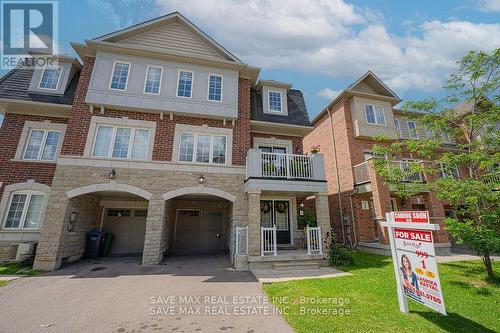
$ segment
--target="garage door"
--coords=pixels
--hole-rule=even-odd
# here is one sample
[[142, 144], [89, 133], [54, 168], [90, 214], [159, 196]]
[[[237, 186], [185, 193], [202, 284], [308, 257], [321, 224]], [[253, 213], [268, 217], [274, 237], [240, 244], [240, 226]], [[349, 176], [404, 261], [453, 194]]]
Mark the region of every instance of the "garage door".
[[177, 211], [176, 222], [175, 243], [174, 253], [179, 254], [210, 253], [221, 251], [226, 248], [226, 243], [224, 233], [224, 215], [222, 211], [209, 211], [197, 210], [179, 209]]
[[147, 210], [143, 209], [129, 210], [131, 209], [107, 209], [104, 215], [103, 230], [112, 233], [114, 237], [110, 251], [110, 254], [114, 255], [135, 254], [142, 254], [143, 251], [146, 225]]

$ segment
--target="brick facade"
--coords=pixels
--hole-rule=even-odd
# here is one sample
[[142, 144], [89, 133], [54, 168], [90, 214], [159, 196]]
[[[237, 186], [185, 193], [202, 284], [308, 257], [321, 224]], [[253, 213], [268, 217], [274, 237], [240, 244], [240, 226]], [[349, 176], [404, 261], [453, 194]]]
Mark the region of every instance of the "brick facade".
[[34, 121], [38, 122], [49, 121], [55, 123], [67, 123], [67, 119], [63, 118], [29, 115], [7, 113], [0, 128], [0, 161], [0, 183], [3, 183], [0, 187], [0, 198], [6, 186], [11, 184], [27, 182], [29, 180], [34, 180], [35, 182], [45, 184], [51, 186], [56, 166], [56, 163], [42, 162], [20, 161], [13, 160], [17, 150], [25, 122], [28, 121]]

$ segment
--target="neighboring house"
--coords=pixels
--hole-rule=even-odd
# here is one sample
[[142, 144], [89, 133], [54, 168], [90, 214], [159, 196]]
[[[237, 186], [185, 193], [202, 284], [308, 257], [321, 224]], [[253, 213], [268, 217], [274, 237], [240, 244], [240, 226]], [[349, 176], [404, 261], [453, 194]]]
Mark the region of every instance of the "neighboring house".
[[[375, 172], [372, 148], [376, 143], [375, 136], [384, 136], [395, 139], [404, 138], [421, 139], [437, 135], [443, 139], [443, 149], [454, 149], [454, 139], [442, 134], [428, 131], [416, 122], [403, 116], [403, 112], [393, 107], [402, 100], [376, 76], [371, 72], [367, 72], [335, 98], [329, 105], [311, 121], [315, 129], [304, 138], [304, 149], [320, 144], [325, 157], [332, 226], [343, 243], [368, 251], [384, 253], [390, 253], [386, 228], [381, 228], [380, 223], [385, 220], [385, 213], [396, 210], [429, 210], [431, 222], [440, 224], [442, 230], [435, 233], [436, 248], [440, 252], [449, 252], [450, 244], [443, 222], [444, 218], [454, 214], [452, 208], [445, 202], [437, 199], [434, 192], [424, 192], [406, 200], [397, 197], [394, 193]], [[449, 170], [445, 168], [439, 175], [409, 174], [407, 180], [426, 181], [434, 177], [452, 176], [460, 177], [460, 170]], [[409, 170], [410, 163], [420, 163], [410, 154], [404, 154], [404, 158], [396, 163], [403, 170]]]
[[[84, 64], [64, 58], [59, 67], [47, 74], [19, 67], [2, 79], [0, 100], [4, 105], [5, 120], [0, 132], [2, 140], [2, 176], [1, 236], [13, 244], [38, 241], [34, 268], [55, 270], [63, 263], [80, 259], [84, 253], [87, 232], [95, 227], [114, 234], [111, 255], [142, 254], [143, 264], [156, 264], [169, 254], [229, 253], [237, 269], [277, 265], [286, 260], [322, 262], [324, 245], [317, 229], [310, 229], [309, 254], [302, 249], [306, 238], [297, 225], [297, 216], [306, 197], [315, 196], [318, 223], [324, 240], [331, 230], [323, 155], [303, 155], [302, 137], [312, 130], [302, 94], [289, 84], [274, 81], [258, 80], [260, 70], [242, 62], [177, 12], [77, 44], [71, 44]], [[36, 87], [41, 74], [41, 82], [48, 81], [52, 90]], [[45, 150], [50, 152], [51, 161], [45, 161]], [[10, 93], [11, 85], [15, 86], [17, 93]], [[11, 84], [8, 77], [19, 77]]]

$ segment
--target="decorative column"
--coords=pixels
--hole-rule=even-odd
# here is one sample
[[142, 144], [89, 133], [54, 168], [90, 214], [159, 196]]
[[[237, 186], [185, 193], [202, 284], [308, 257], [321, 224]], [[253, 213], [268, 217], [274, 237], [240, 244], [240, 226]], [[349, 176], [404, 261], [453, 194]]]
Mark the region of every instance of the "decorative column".
[[368, 162], [368, 171], [370, 176], [372, 195], [375, 217], [378, 226], [380, 231], [379, 236], [379, 242], [382, 244], [389, 244], [389, 240], [387, 232], [387, 228], [383, 227], [379, 227], [381, 222], [385, 221], [385, 213], [390, 212], [392, 208], [391, 209], [390, 194], [390, 190], [388, 186], [385, 182], [376, 172], [374, 164], [374, 159], [370, 159]]
[[143, 254], [143, 265], [152, 264], [157, 264], [161, 262], [163, 258], [163, 253], [166, 248], [166, 207], [165, 200], [159, 195], [154, 195], [149, 202], [146, 224], [145, 240]]
[[248, 239], [249, 237], [248, 243], [249, 245], [248, 254], [254, 256], [260, 255], [260, 239], [261, 233], [260, 228], [261, 224], [260, 207], [260, 202], [261, 190], [253, 190], [248, 192]]
[[316, 217], [318, 225], [321, 229], [322, 235], [322, 243], [323, 253], [326, 254], [328, 253], [328, 249], [331, 241], [331, 233], [332, 231], [330, 222], [329, 201], [328, 197], [328, 193], [316, 193], [315, 195]]

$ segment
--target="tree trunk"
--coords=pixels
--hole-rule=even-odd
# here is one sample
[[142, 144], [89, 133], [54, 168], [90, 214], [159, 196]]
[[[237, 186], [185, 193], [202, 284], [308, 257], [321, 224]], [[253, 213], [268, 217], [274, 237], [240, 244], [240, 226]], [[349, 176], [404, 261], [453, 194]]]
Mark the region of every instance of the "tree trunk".
[[492, 265], [489, 251], [486, 251], [483, 256], [483, 261], [486, 268], [487, 274], [489, 278], [493, 278], [494, 275]]

